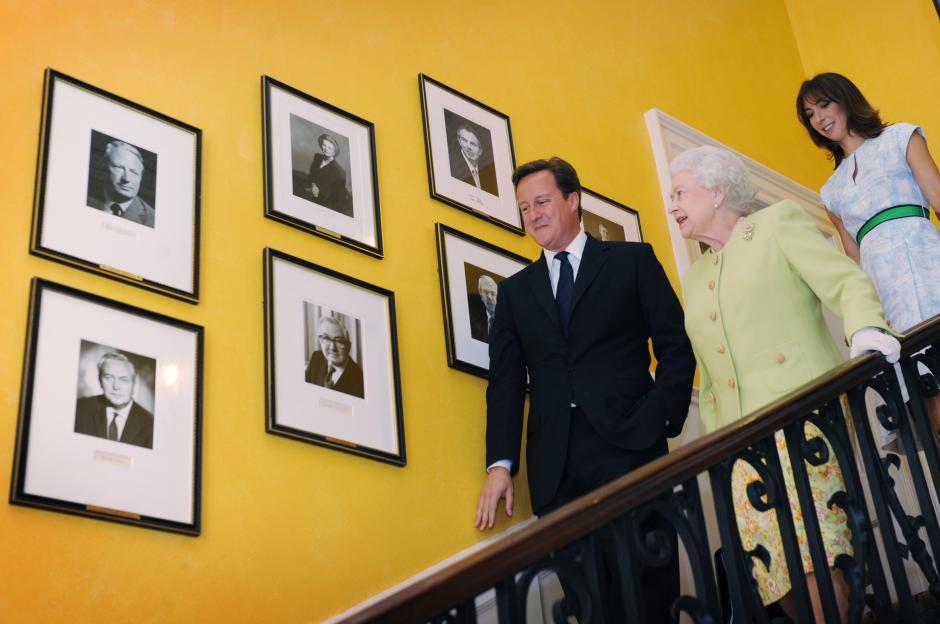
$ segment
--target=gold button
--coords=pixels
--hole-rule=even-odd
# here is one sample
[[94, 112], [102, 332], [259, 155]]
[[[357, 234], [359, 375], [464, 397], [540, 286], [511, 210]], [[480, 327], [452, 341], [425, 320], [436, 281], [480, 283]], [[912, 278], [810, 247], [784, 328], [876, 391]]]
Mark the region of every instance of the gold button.
[[725, 352], [725, 348], [723, 344], [718, 344], [716, 349], [719, 354], [723, 354]]
[[719, 256], [715, 255], [713, 259], [713, 264], [717, 265], [719, 262]]
[[709, 315], [710, 320], [715, 321], [717, 317], [717, 315], [715, 311], [711, 311]]
[[715, 282], [714, 280], [710, 280], [708, 283], [708, 288], [711, 290], [715, 288]]
[[775, 357], [775, 358], [778, 363], [781, 363], [785, 362], [786, 358], [784, 354], [780, 353], [778, 353]]
[[734, 388], [736, 384], [735, 385], [735, 381], [733, 378], [729, 378], [727, 383], [728, 383], [729, 388]]

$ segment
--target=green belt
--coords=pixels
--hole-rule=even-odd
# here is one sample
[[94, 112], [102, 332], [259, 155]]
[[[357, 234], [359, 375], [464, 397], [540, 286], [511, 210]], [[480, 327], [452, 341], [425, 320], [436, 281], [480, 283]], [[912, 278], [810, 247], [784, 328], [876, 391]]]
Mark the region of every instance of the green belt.
[[910, 205], [899, 205], [880, 211], [863, 224], [857, 233], [856, 238], [857, 243], [860, 245], [862, 240], [872, 229], [885, 222], [897, 219], [909, 217], [918, 217], [929, 218], [929, 209], [920, 206]]

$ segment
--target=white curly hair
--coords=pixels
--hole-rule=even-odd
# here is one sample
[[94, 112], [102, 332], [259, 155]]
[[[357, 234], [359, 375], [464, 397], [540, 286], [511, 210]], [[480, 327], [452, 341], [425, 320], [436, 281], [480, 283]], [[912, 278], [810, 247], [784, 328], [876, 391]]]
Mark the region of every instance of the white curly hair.
[[700, 185], [708, 189], [718, 189], [724, 192], [726, 207], [745, 215], [752, 212], [756, 195], [756, 190], [741, 159], [729, 150], [712, 146], [702, 146], [684, 151], [675, 157], [670, 165], [670, 173], [673, 177], [683, 170], [689, 172]]

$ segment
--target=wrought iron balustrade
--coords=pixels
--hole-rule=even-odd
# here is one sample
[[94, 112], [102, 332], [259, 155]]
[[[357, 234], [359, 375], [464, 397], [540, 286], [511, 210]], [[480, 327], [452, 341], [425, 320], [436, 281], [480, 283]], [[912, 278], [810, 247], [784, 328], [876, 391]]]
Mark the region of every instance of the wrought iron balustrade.
[[[775, 510], [799, 622], [814, 622], [774, 434], [783, 431], [801, 508], [814, 509], [807, 468], [828, 462], [830, 446], [842, 472], [846, 487], [827, 502], [844, 510], [852, 536], [853, 555], [839, 554], [834, 561], [849, 586], [849, 622], [860, 622], [867, 608], [879, 622], [914, 622], [920, 619], [905, 561], [914, 561], [934, 597], [940, 599], [940, 527], [931, 496], [940, 491], [940, 460], [928, 419], [925, 400], [937, 396], [940, 373], [940, 315], [916, 327], [902, 341], [901, 370], [909, 399], [907, 403], [896, 369], [874, 354], [846, 363], [738, 422], [698, 439], [446, 567], [339, 617], [335, 622], [477, 623], [475, 596], [495, 588], [498, 622], [525, 622], [526, 596], [539, 574], [549, 569], [558, 575], [567, 597], [554, 605], [554, 621], [611, 622], [601, 609], [597, 567], [600, 541], [616, 553], [616, 578], [623, 593], [616, 622], [649, 622], [635, 582], [640, 571], [658, 566], [676, 545], [661, 525], [674, 529], [686, 553], [694, 591], [681, 595], [672, 608], [677, 622], [681, 612], [695, 623], [725, 622], [713, 560], [714, 551], [721, 546], [727, 575], [727, 592], [735, 623], [771, 621], [759, 598], [751, 570], [756, 561], [768, 564], [769, 552], [759, 544], [745, 552], [738, 531], [731, 494], [731, 469], [736, 460], [749, 463], [760, 477], [748, 486], [748, 498], [757, 509]], [[813, 561], [826, 623], [840, 620], [816, 514], [803, 513], [804, 536]], [[899, 438], [903, 456], [880, 450], [871, 421], [865, 393], [878, 395], [882, 404], [870, 415]], [[718, 539], [709, 540], [699, 476], [710, 483]], [[913, 483], [916, 502], [905, 507], [896, 490], [897, 474], [903, 465]], [[811, 422], [826, 436], [829, 446], [805, 428]], [[651, 518], [658, 518], [657, 527], [649, 528]]]

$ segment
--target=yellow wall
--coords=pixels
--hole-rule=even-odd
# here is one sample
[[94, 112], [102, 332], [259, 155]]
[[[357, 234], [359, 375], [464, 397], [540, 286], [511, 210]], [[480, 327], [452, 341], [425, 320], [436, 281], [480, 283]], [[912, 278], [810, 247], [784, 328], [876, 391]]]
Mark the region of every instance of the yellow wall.
[[[426, 73], [510, 115], [518, 162], [557, 153], [576, 163], [585, 185], [640, 210], [643, 230], [674, 279], [675, 273], [643, 112], [655, 106], [809, 186], [824, 180], [825, 164], [793, 119], [792, 97], [804, 71], [783, 1], [693, 0], [575, 3], [564, 1], [477, 2], [165, 2], [131, 1], [16, 3], [4, 0], [0, 9], [0, 47], [4, 84], [0, 118], [5, 158], [0, 174], [0, 203], [4, 208], [0, 355], [0, 466], [11, 466], [30, 278], [37, 275], [206, 326], [203, 534], [196, 539], [0, 504], [0, 618], [2, 622], [162, 621], [308, 622], [336, 613], [481, 539], [470, 525], [483, 471], [484, 381], [446, 367], [433, 229], [436, 220], [519, 253], [535, 256], [532, 243], [429, 198], [416, 74]], [[46, 65], [204, 129], [203, 298], [195, 307], [27, 255], [43, 71]], [[275, 247], [396, 291], [408, 465], [403, 469], [264, 434], [261, 255], [263, 246]], [[263, 218], [259, 78], [265, 73], [375, 123], [386, 258], [380, 261]], [[927, 123], [926, 107], [891, 114]], [[517, 519], [529, 515], [525, 487], [520, 487]], [[871, 75], [872, 86], [889, 74]]]
[[[827, 6], [808, 0], [785, 0], [806, 77], [828, 71], [840, 73], [854, 81], [872, 105], [879, 110], [884, 121], [913, 123], [923, 127], [935, 160], [940, 159], [940, 19], [930, 0], [855, 0], [850, 3], [833, 3]], [[815, 161], [822, 163], [813, 188], [820, 186], [832, 171], [821, 149]], [[793, 88], [791, 117], [795, 120], [795, 99], [798, 83]]]

